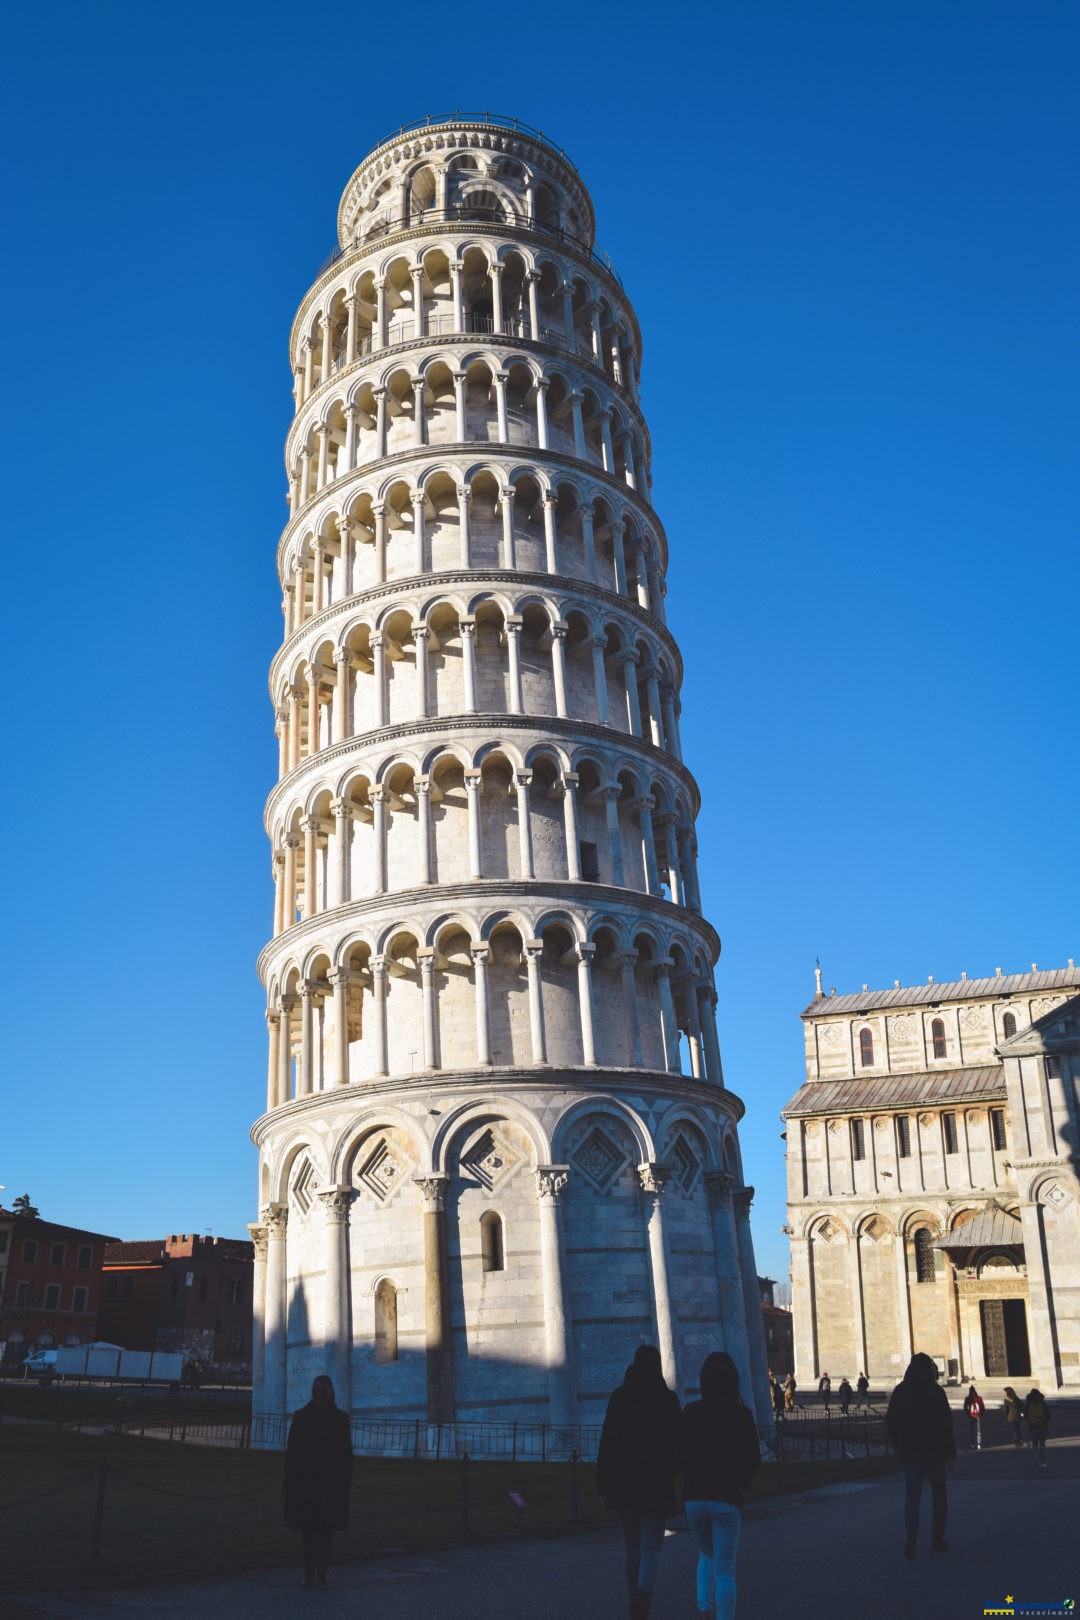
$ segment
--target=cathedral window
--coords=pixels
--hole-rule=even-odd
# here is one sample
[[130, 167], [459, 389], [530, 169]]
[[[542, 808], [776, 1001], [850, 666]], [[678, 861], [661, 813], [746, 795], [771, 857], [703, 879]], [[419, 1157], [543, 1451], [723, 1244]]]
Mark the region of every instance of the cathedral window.
[[1007, 1039], [1015, 1035], [1017, 1028], [1016, 1017], [1010, 1012], [1006, 1012], [1003, 1017], [1003, 1037]]
[[382, 1278], [375, 1291], [375, 1364], [386, 1364], [398, 1360], [398, 1314], [397, 1289], [390, 1279]]
[[1048, 1055], [1045, 1059], [1045, 1074], [1047, 1079], [1060, 1079], [1062, 1074], [1061, 1061], [1059, 1057]]
[[851, 1123], [851, 1132], [852, 1154], [854, 1160], [863, 1160], [865, 1156], [864, 1122], [860, 1119], [853, 1119]]
[[861, 1067], [868, 1067], [874, 1064], [874, 1040], [872, 1031], [865, 1027], [860, 1033], [859, 1039]]
[[916, 1268], [916, 1279], [918, 1283], [935, 1282], [935, 1264], [931, 1233], [928, 1228], [919, 1228], [914, 1234], [914, 1245]]
[[906, 1116], [899, 1116], [896, 1121], [897, 1146], [899, 1158], [908, 1158], [911, 1154], [910, 1121]]
[[498, 1213], [488, 1210], [480, 1217], [481, 1252], [482, 1268], [484, 1272], [504, 1271], [504, 1249], [502, 1220]]
[[993, 1145], [996, 1151], [1004, 1150], [1007, 1145], [1004, 1109], [990, 1109], [990, 1121]]
[[958, 1138], [956, 1118], [955, 1113], [948, 1112], [942, 1114], [942, 1124], [946, 1154], [954, 1154], [958, 1152]]
[[934, 1059], [947, 1057], [947, 1042], [944, 1022], [939, 1018], [932, 1021], [931, 1031]]

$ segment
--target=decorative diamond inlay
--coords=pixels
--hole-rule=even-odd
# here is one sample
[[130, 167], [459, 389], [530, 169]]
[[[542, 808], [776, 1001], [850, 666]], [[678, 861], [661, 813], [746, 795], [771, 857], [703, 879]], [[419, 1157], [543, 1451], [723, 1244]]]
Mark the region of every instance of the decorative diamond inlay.
[[405, 1180], [408, 1167], [392, 1150], [384, 1136], [378, 1142], [359, 1169], [357, 1178], [360, 1184], [371, 1192], [380, 1202], [384, 1202]]
[[681, 1132], [676, 1138], [667, 1157], [673, 1168], [675, 1181], [684, 1192], [691, 1193], [697, 1183], [701, 1169], [700, 1161]]
[[570, 1162], [601, 1192], [606, 1191], [629, 1162], [628, 1157], [599, 1126], [595, 1126], [571, 1155]]
[[315, 1172], [310, 1160], [305, 1156], [301, 1161], [292, 1184], [292, 1201], [305, 1217], [310, 1211], [313, 1201]]
[[493, 1191], [507, 1179], [521, 1163], [521, 1157], [508, 1146], [505, 1141], [497, 1137], [492, 1129], [488, 1127], [467, 1150], [460, 1162], [461, 1174], [475, 1180], [488, 1192]]

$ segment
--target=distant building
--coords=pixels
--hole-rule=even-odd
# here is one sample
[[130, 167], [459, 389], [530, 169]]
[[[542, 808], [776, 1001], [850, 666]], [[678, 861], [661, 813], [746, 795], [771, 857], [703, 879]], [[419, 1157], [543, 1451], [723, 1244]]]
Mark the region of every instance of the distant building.
[[114, 1241], [110, 1236], [0, 1209], [0, 1240], [3, 1286], [0, 1295], [0, 1336], [4, 1361], [21, 1361], [32, 1347], [41, 1350], [90, 1342], [94, 1340], [101, 1294], [101, 1267], [106, 1245]]
[[793, 1327], [792, 1311], [776, 1304], [774, 1294], [776, 1283], [772, 1278], [757, 1277], [760, 1300], [768, 1369], [782, 1379], [787, 1373], [794, 1371]]
[[98, 1324], [100, 1337], [128, 1349], [179, 1350], [206, 1369], [227, 1367], [239, 1374], [250, 1374], [254, 1251], [251, 1241], [183, 1234], [148, 1241], [110, 1242], [104, 1254], [104, 1295]]
[[805, 1386], [827, 1367], [834, 1378], [864, 1370], [878, 1384], [899, 1379], [914, 1350], [929, 1353], [949, 1380], [1033, 1377], [1045, 1388], [1080, 1385], [1080, 971], [1071, 960], [1066, 969], [873, 991], [838, 996], [819, 993], [803, 1014], [807, 1079], [785, 1110], [797, 1378]]

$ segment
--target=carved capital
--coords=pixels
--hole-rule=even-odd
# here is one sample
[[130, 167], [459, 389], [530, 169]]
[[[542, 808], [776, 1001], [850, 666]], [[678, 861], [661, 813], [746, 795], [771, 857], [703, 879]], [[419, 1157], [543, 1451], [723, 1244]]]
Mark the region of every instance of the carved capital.
[[730, 1211], [733, 1206], [733, 1177], [725, 1171], [707, 1171], [704, 1178], [711, 1208], [718, 1211]]
[[534, 1172], [536, 1181], [537, 1195], [540, 1202], [556, 1205], [561, 1201], [561, 1195], [569, 1176], [570, 1165], [537, 1165]]
[[319, 1200], [323, 1206], [326, 1225], [338, 1225], [347, 1222], [349, 1209], [354, 1196], [352, 1188], [336, 1187], [318, 1193]]
[[248, 1229], [254, 1249], [254, 1259], [256, 1264], [266, 1262], [268, 1244], [266, 1228], [256, 1223], [248, 1223]]
[[647, 1162], [636, 1166], [641, 1189], [644, 1193], [658, 1198], [665, 1194], [672, 1175], [672, 1167], [658, 1162]]
[[755, 1191], [754, 1186], [744, 1186], [733, 1190], [733, 1199], [736, 1214], [740, 1217], [748, 1218]]
[[284, 1240], [285, 1236], [288, 1218], [288, 1210], [286, 1204], [274, 1203], [264, 1207], [260, 1213], [260, 1222], [267, 1234], [268, 1239]]
[[447, 1173], [433, 1173], [413, 1176], [413, 1181], [419, 1188], [424, 1201], [425, 1212], [443, 1212], [445, 1205], [445, 1197], [450, 1178]]
[[356, 807], [352, 801], [340, 798], [334, 798], [330, 804], [331, 813], [337, 820], [352, 820], [355, 814]]

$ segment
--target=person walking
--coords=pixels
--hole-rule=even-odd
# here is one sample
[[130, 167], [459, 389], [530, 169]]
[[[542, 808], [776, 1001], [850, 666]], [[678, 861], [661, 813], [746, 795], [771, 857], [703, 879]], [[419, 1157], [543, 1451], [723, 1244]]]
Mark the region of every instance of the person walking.
[[818, 1387], [819, 1393], [823, 1399], [824, 1409], [827, 1414], [830, 1408], [831, 1388], [831, 1380], [827, 1371], [823, 1371]]
[[1046, 1441], [1050, 1414], [1048, 1404], [1043, 1395], [1037, 1387], [1033, 1387], [1026, 1398], [1024, 1405], [1033, 1452], [1037, 1466], [1044, 1469], [1047, 1467], [1046, 1456]]
[[304, 1571], [301, 1587], [328, 1586], [328, 1567], [334, 1532], [347, 1526], [353, 1462], [349, 1416], [336, 1406], [333, 1382], [325, 1375], [314, 1378], [311, 1401], [294, 1414], [287, 1439], [284, 1485], [284, 1518], [289, 1529], [302, 1532]]
[[845, 1375], [840, 1384], [838, 1390], [841, 1414], [844, 1418], [848, 1415], [853, 1392], [850, 1382]]
[[944, 1392], [938, 1385], [939, 1371], [934, 1361], [924, 1353], [914, 1354], [901, 1382], [894, 1389], [885, 1418], [890, 1439], [905, 1469], [905, 1557], [916, 1557], [920, 1503], [923, 1481], [929, 1480], [932, 1499], [931, 1547], [936, 1552], [948, 1552], [945, 1536], [947, 1519], [946, 1469], [957, 1456], [951, 1411]]
[[779, 1421], [783, 1418], [785, 1402], [784, 1390], [777, 1376], [770, 1371], [769, 1376], [770, 1392], [775, 1421]]
[[700, 1550], [697, 1568], [697, 1599], [701, 1620], [734, 1620], [736, 1596], [735, 1569], [740, 1533], [743, 1495], [761, 1464], [756, 1422], [740, 1396], [738, 1367], [726, 1352], [713, 1352], [706, 1358], [700, 1373], [701, 1398], [684, 1409], [680, 1427], [679, 1463], [684, 1477], [684, 1509]]
[[864, 1372], [860, 1371], [856, 1384], [857, 1397], [856, 1404], [856, 1408], [860, 1409], [865, 1401], [869, 1406], [868, 1390], [869, 1392], [869, 1380]]
[[985, 1403], [977, 1391], [975, 1385], [971, 1384], [968, 1394], [965, 1399], [963, 1410], [969, 1421], [969, 1432], [970, 1438], [969, 1449], [981, 1449], [981, 1421], [985, 1411]]
[[597, 1458], [597, 1485], [604, 1503], [620, 1513], [623, 1528], [630, 1620], [647, 1620], [662, 1553], [666, 1518], [676, 1510], [674, 1482], [678, 1459], [680, 1406], [677, 1397], [664, 1381], [659, 1350], [650, 1345], [640, 1345], [621, 1385], [609, 1398]]
[[1015, 1447], [1022, 1447], [1021, 1427], [1024, 1416], [1024, 1404], [1012, 1386], [1005, 1386], [1003, 1393], [1004, 1399], [1004, 1413], [1006, 1420], [1013, 1430]]
[[789, 1414], [796, 1410], [796, 1402], [795, 1398], [797, 1386], [795, 1378], [793, 1373], [788, 1373], [784, 1381], [784, 1402], [785, 1412]]

